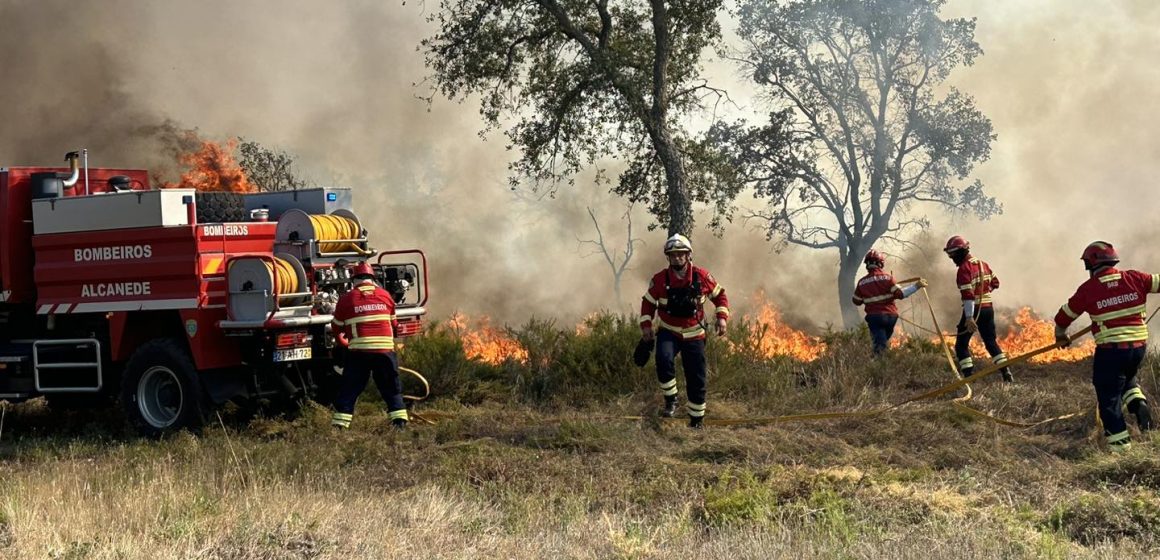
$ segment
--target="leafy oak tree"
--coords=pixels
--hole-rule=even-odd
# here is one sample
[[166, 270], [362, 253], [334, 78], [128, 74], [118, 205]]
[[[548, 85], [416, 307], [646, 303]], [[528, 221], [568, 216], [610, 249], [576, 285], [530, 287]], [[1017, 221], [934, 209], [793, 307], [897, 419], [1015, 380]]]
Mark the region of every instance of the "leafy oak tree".
[[994, 198], [985, 195], [981, 181], [968, 179], [974, 166], [988, 158], [993, 135], [991, 121], [981, 113], [970, 96], [943, 83], [954, 68], [969, 65], [983, 52], [974, 39], [974, 19], [940, 19], [938, 13], [945, 0], [797, 0], [775, 4], [764, 0], [744, 0], [739, 12], [742, 49], [734, 56], [759, 89], [768, 105], [768, 122], [757, 126], [719, 123], [710, 131], [709, 142], [726, 147], [741, 177], [767, 205], [749, 216], [763, 220], [769, 237], [778, 242], [839, 252], [838, 294], [845, 326], [856, 326], [860, 316], [850, 301], [863, 256], [881, 239], [904, 241], [903, 234], [929, 224], [923, 212], [933, 206], [972, 212], [984, 219], [1003, 210]]
[[644, 203], [662, 227], [689, 235], [694, 224], [693, 203], [715, 202], [714, 226], [727, 216], [727, 200], [715, 183], [715, 151], [694, 141], [681, 124], [683, 118], [724, 99], [724, 92], [710, 86], [701, 74], [701, 55], [722, 40], [717, 18], [724, 0], [441, 0], [439, 9], [428, 18], [440, 31], [421, 43], [435, 89], [454, 101], [478, 95], [487, 132], [501, 127], [520, 156], [510, 166], [512, 187], [528, 182], [538, 191], [554, 193], [561, 183], [571, 184], [577, 171], [614, 158], [625, 165], [612, 190], [631, 201]]
[[295, 161], [295, 156], [285, 151], [267, 147], [254, 141], [250, 141], [239, 137], [237, 151], [239, 155], [238, 163], [249, 179], [263, 192], [269, 192], [295, 190], [306, 188], [307, 182], [296, 174], [293, 168]]

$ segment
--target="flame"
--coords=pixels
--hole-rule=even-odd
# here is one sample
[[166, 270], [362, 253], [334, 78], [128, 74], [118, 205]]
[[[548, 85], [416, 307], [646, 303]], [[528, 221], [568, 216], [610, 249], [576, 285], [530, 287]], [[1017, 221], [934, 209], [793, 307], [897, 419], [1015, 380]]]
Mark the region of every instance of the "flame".
[[753, 322], [754, 326], [747, 343], [763, 357], [786, 356], [803, 361], [814, 361], [826, 350], [826, 345], [817, 338], [806, 334], [785, 324], [777, 307], [766, 300], [764, 292], [759, 290], [753, 298], [759, 309], [754, 316], [745, 315], [745, 318]]
[[[1039, 318], [1029, 307], [1022, 307], [1016, 314], [1015, 323], [1004, 337], [999, 338], [998, 343], [1007, 355], [1012, 357], [1024, 354], [1054, 343], [1054, 329], [1055, 325], [1053, 321]], [[1089, 338], [1079, 342], [1073, 343], [1070, 347], [1051, 351], [1031, 358], [1030, 363], [1074, 362], [1082, 360], [1093, 354], [1095, 342]], [[988, 355], [979, 337], [973, 337], [970, 345], [973, 355]]]
[[491, 327], [489, 318], [484, 316], [472, 321], [462, 314], [457, 312], [451, 315], [447, 322], [447, 326], [460, 338], [465, 354], [468, 359], [481, 361], [493, 365], [498, 365], [510, 359], [522, 364], [526, 364], [529, 358], [527, 350], [502, 330]]
[[590, 324], [595, 321], [600, 317], [600, 313], [594, 311], [585, 316], [576, 326], [574, 331], [576, 336], [587, 336], [591, 331]]
[[223, 143], [216, 143], [211, 141], [199, 140], [200, 146], [196, 151], [179, 154], [178, 159], [181, 164], [192, 167], [187, 172], [183, 173], [178, 183], [165, 183], [164, 188], [193, 188], [199, 191], [255, 192], [259, 189], [251, 182], [234, 157], [233, 153], [238, 143], [233, 139]]

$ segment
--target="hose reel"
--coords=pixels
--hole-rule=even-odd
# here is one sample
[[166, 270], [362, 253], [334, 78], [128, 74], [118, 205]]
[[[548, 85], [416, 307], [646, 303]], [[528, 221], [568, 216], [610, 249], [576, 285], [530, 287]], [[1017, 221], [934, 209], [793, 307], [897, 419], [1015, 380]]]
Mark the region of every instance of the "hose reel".
[[297, 257], [286, 253], [277, 253], [272, 257], [238, 257], [231, 260], [226, 274], [229, 293], [228, 302], [229, 315], [234, 321], [258, 321], [266, 319], [272, 311], [303, 305], [310, 301], [309, 286], [306, 271]]
[[309, 214], [299, 209], [289, 209], [279, 217], [274, 240], [282, 247], [297, 246], [308, 245], [312, 242], [316, 246], [314, 251], [295, 250], [303, 260], [319, 257], [347, 257], [364, 258], [375, 254], [374, 250], [366, 248], [367, 239], [363, 235], [360, 221], [354, 213], [345, 209], [339, 209], [330, 214]]

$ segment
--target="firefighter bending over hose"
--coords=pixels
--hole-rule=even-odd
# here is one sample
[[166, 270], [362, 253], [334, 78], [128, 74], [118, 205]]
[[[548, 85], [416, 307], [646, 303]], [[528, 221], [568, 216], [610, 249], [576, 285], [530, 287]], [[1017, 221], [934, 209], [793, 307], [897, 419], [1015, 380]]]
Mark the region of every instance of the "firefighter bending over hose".
[[404, 429], [409, 419], [403, 400], [394, 343], [394, 334], [397, 328], [394, 300], [389, 292], [375, 284], [373, 267], [362, 261], [353, 269], [352, 278], [354, 286], [337, 301], [332, 327], [341, 340], [346, 339], [345, 365], [332, 419], [332, 426], [345, 429], [350, 427], [356, 402], [372, 376], [388, 410], [388, 415], [395, 429]]
[[[676, 234], [667, 240], [663, 248], [670, 266], [654, 275], [642, 299], [640, 324], [644, 341], [656, 340], [656, 372], [665, 403], [660, 415], [672, 418], [677, 408], [677, 383], [675, 377], [675, 359], [677, 352], [682, 356], [687, 392], [687, 408], [690, 428], [701, 429], [706, 409], [706, 362], [705, 353], [706, 331], [702, 323], [704, 317], [703, 304], [707, 298], [716, 306], [715, 332], [719, 337], [725, 334], [729, 315], [728, 300], [723, 288], [707, 270], [694, 266], [691, 261], [691, 243], [684, 235]], [[658, 328], [654, 335], [653, 317], [655, 313]]]
[[[944, 251], [957, 267], [956, 282], [961, 294], [963, 312], [957, 327], [955, 350], [961, 377], [968, 377], [973, 373], [974, 365], [969, 346], [970, 340], [975, 332], [979, 333], [994, 364], [1001, 365], [1009, 359], [998, 344], [991, 293], [999, 288], [1000, 282], [987, 263], [971, 255], [969, 243], [960, 236], [953, 236], [947, 242]], [[1001, 372], [1004, 382], [1014, 382], [1013, 375], [1008, 367], [1002, 367]]]
[[884, 270], [886, 260], [884, 254], [872, 249], [864, 257], [867, 275], [858, 280], [852, 300], [853, 304], [857, 306], [865, 305], [866, 319], [873, 343], [873, 352], [876, 357], [886, 350], [898, 319], [898, 309], [894, 302], [908, 297], [928, 285], [926, 280], [921, 278], [915, 283], [900, 288], [892, 275]]
[[1066, 331], [1067, 327], [1083, 313], [1089, 313], [1096, 345], [1093, 363], [1093, 383], [1096, 393], [1099, 414], [1109, 448], [1117, 452], [1130, 448], [1130, 437], [1121, 407], [1135, 415], [1139, 429], [1143, 432], [1152, 429], [1152, 418], [1145, 396], [1136, 381], [1137, 371], [1146, 353], [1148, 334], [1146, 322], [1146, 301], [1148, 293], [1160, 293], [1160, 274], [1150, 274], [1134, 270], [1120, 270], [1115, 267], [1120, 257], [1110, 243], [1099, 241], [1088, 244], [1081, 257], [1090, 276], [1055, 315], [1055, 335], [1057, 343], [1063, 346], [1070, 344]]

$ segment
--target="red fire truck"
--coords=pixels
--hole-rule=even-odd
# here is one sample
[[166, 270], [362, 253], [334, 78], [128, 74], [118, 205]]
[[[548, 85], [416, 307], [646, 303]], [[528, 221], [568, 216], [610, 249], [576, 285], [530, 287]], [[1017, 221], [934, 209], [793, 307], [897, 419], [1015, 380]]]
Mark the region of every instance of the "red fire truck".
[[197, 426], [212, 409], [231, 400], [250, 407], [258, 403], [294, 403], [316, 395], [339, 375], [332, 354], [335, 342], [329, 327], [337, 298], [351, 287], [348, 267], [362, 260], [372, 263], [380, 282], [397, 300], [401, 337], [420, 332], [428, 293], [425, 255], [420, 250], [376, 251], [352, 206], [352, 192], [344, 187], [244, 194], [198, 192], [193, 189], [151, 189], [146, 170], [87, 168], [87, 153], [71, 152], [68, 168], [0, 167], [0, 400], [16, 402], [43, 396], [52, 408], [72, 408], [119, 400], [130, 424], [147, 436]]

